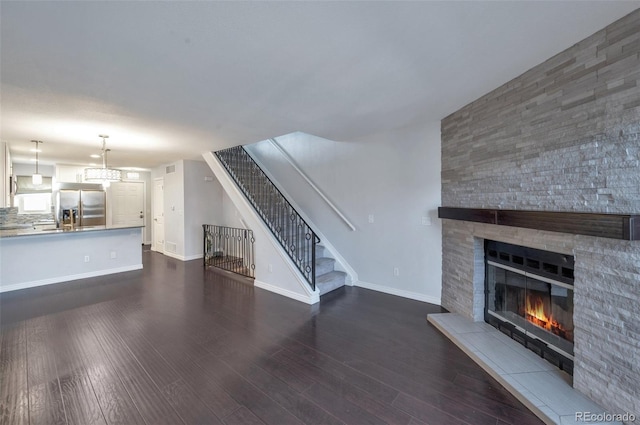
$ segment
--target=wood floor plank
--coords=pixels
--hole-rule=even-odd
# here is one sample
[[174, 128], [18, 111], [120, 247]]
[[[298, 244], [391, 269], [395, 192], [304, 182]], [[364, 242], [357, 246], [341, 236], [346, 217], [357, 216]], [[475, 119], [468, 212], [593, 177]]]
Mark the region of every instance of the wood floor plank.
[[322, 385], [315, 384], [304, 393], [310, 400], [314, 400], [325, 407], [331, 414], [340, 419], [347, 424], [370, 424], [374, 425], [378, 424], [382, 425], [386, 423], [384, 420], [373, 415], [356, 405], [334, 393]]
[[277, 378], [281, 380], [294, 389], [299, 392], [303, 392], [312, 386], [315, 382], [300, 366], [292, 362], [282, 362], [274, 357], [277, 353], [269, 357], [260, 357], [255, 359], [255, 364]]
[[99, 406], [89, 379], [86, 373], [83, 369], [79, 369], [73, 373], [59, 377], [60, 383], [61, 393], [64, 404], [67, 420], [71, 424], [102, 425], [106, 425], [106, 422]]
[[[30, 389], [41, 384], [48, 384], [58, 379], [58, 374], [56, 366], [56, 361], [54, 353], [57, 349], [56, 347], [60, 342], [56, 337], [56, 333], [55, 320], [52, 318], [38, 317], [25, 322], [27, 329], [28, 340], [27, 341], [28, 363], [28, 382]], [[47, 385], [48, 390], [55, 390], [55, 386]]]
[[[312, 373], [316, 380], [321, 379], [327, 374], [347, 381], [354, 386], [366, 391], [373, 398], [384, 403], [389, 403], [394, 400], [398, 393], [398, 390], [351, 367], [344, 363], [338, 362], [331, 358], [310, 348], [296, 343], [286, 345], [286, 349], [275, 354], [273, 357], [289, 364], [294, 364], [302, 367], [305, 372]], [[325, 385], [329, 385], [329, 383], [321, 382]]]
[[158, 350], [165, 359], [179, 374], [186, 384], [192, 391], [218, 418], [222, 419], [238, 409], [240, 406], [215, 380], [210, 378], [203, 372], [202, 368], [195, 363], [196, 359], [203, 356], [194, 354], [196, 353], [200, 354], [200, 348], [205, 353], [202, 355], [209, 355], [209, 353], [198, 345], [192, 342], [191, 350], [187, 347], [181, 347], [170, 345], [164, 345], [158, 346]]
[[[385, 368], [401, 377], [405, 382], [412, 382], [422, 388], [425, 382], [429, 382], [429, 393], [431, 398], [447, 397], [447, 399], [464, 400], [464, 404], [481, 412], [499, 419], [513, 420], [523, 424], [533, 423], [538, 424], [539, 420], [528, 411], [524, 411], [513, 407], [513, 404], [505, 403], [506, 395], [506, 391], [497, 393], [489, 386], [476, 385], [474, 389], [470, 390], [447, 379], [443, 379], [435, 372], [430, 373], [411, 367], [405, 363], [399, 362], [385, 362]], [[358, 360], [354, 365], [361, 364]], [[437, 397], [432, 394], [438, 394]], [[456, 370], [453, 366], [451, 369]], [[466, 379], [474, 379], [470, 377]]]
[[[281, 348], [279, 339], [267, 336], [259, 330], [255, 329], [248, 329], [237, 322], [230, 319], [228, 315], [222, 314], [217, 314], [214, 319], [216, 323], [223, 327], [227, 332], [209, 340], [202, 345], [210, 351], [218, 349], [219, 350], [225, 348], [224, 344], [221, 346], [219, 341], [232, 339], [237, 344], [245, 345], [261, 351], [268, 355], [280, 350]], [[219, 354], [224, 354], [221, 350]]]
[[116, 331], [103, 321], [97, 319], [90, 323], [97, 339], [119, 377], [119, 379], [147, 424], [159, 424], [173, 425], [183, 423], [175, 411], [169, 404], [153, 381], [127, 348], [122, 339], [117, 336]]
[[[23, 321], [16, 322], [3, 320], [0, 324], [0, 351], [11, 345], [22, 344], [26, 344], [27, 337], [26, 332], [26, 327]], [[2, 301], [3, 297], [0, 297], [0, 301]]]
[[59, 380], [55, 354], [59, 349], [59, 345], [65, 343], [56, 338], [56, 333], [59, 329], [60, 321], [59, 315], [50, 315], [31, 319], [26, 322], [27, 335], [29, 402], [30, 424], [67, 424], [67, 418]]
[[422, 402], [420, 405], [427, 405], [455, 417], [460, 420], [476, 425], [495, 425], [497, 418], [488, 414], [486, 414], [466, 404], [466, 400], [463, 401], [448, 397], [428, 385], [428, 381], [423, 383], [415, 382], [393, 372], [389, 370], [365, 361], [352, 361], [351, 365], [401, 391], [393, 405], [397, 406], [397, 400], [402, 400], [407, 401], [406, 394], [410, 394]]
[[98, 403], [104, 415], [105, 419], [109, 425], [128, 425], [145, 424], [145, 422], [130, 396], [121, 382], [117, 373], [108, 362], [92, 366], [86, 371], [93, 385]]
[[189, 388], [185, 382], [181, 379], [166, 386], [162, 391], [168, 401], [181, 418], [185, 424], [195, 424], [222, 425], [223, 423], [193, 392], [191, 388]]
[[262, 355], [260, 352], [250, 352], [234, 351], [220, 358], [241, 376], [276, 402], [297, 417], [305, 424], [314, 425], [343, 425], [343, 422], [334, 417], [311, 401], [293, 388], [289, 386], [283, 381], [272, 375], [257, 365]]
[[[393, 405], [422, 421], [428, 424], [439, 425], [474, 425], [476, 422], [465, 422], [460, 419], [453, 416], [448, 413], [418, 399], [401, 393], [393, 403]], [[495, 425], [496, 421], [491, 422]]]
[[27, 373], [27, 364], [26, 335], [24, 323], [7, 329], [2, 341], [2, 345], [0, 348], [0, 375], [2, 379], [0, 383], [0, 394], [5, 395], [21, 393], [28, 390]]
[[6, 393], [0, 393], [0, 424], [7, 425], [29, 425], [29, 408], [28, 393], [26, 389], [18, 392]]
[[66, 414], [59, 382], [57, 378], [51, 382], [32, 385], [29, 388], [29, 421], [31, 425], [62, 425], [67, 424]]
[[241, 407], [225, 418], [224, 421], [225, 425], [265, 425], [265, 423], [255, 416], [250, 410], [245, 407]]
[[27, 367], [26, 328], [24, 323], [16, 323], [2, 329], [2, 339], [0, 343], [0, 424], [29, 424], [28, 371]]
[[214, 379], [240, 404], [248, 408], [255, 415], [268, 425], [291, 424], [295, 424], [299, 425], [303, 423], [291, 413], [285, 409], [251, 384], [216, 357], [211, 354], [202, 358], [198, 359], [197, 363], [207, 375]]
[[[406, 424], [410, 421], [411, 417], [390, 404], [397, 397], [398, 391], [368, 377], [354, 381], [350, 376], [361, 375], [357, 370], [352, 373], [344, 373], [332, 371], [318, 367], [295, 355], [287, 350], [282, 351], [273, 356], [290, 367], [303, 367], [302, 371], [315, 381], [341, 397], [389, 423], [398, 424]], [[362, 382], [371, 382], [372, 386], [368, 387]], [[377, 397], [382, 392], [385, 396]], [[342, 365], [345, 370], [350, 368]], [[356, 385], [356, 382], [363, 386]], [[368, 388], [367, 392], [364, 388]]]
[[73, 347], [73, 351], [78, 357], [78, 362], [86, 373], [96, 398], [99, 407], [106, 422], [111, 425], [127, 424], [144, 424], [144, 421], [120, 379], [100, 345], [89, 322], [91, 310], [82, 312], [77, 310], [71, 313], [67, 313], [63, 315], [67, 332], [69, 333], [66, 343], [69, 347]]

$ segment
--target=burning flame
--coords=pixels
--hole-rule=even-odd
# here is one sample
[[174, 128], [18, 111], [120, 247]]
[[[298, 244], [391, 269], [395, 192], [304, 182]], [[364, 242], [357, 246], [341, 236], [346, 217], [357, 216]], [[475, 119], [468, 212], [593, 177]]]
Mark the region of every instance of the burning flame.
[[556, 330], [564, 330], [561, 324], [555, 320], [552, 315], [545, 312], [543, 300], [539, 297], [527, 296], [526, 314], [527, 320], [547, 330], [554, 332]]

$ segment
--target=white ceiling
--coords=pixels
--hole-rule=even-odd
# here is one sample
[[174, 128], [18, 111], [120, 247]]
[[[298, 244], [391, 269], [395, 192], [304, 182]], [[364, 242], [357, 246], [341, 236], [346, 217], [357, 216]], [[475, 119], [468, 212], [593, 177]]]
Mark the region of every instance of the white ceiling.
[[179, 159], [200, 159], [202, 152], [239, 144], [251, 143], [298, 130], [335, 140], [366, 139], [367, 135], [425, 121], [438, 120], [639, 7], [639, 1], [394, 2], [194, 2], [174, 1], [18, 2], [0, 1], [1, 141], [8, 142], [15, 162], [27, 162], [33, 157], [31, 139], [43, 140], [41, 159], [46, 163], [89, 164], [89, 154], [98, 152], [102, 143], [97, 134], [109, 134], [109, 166], [148, 168]]

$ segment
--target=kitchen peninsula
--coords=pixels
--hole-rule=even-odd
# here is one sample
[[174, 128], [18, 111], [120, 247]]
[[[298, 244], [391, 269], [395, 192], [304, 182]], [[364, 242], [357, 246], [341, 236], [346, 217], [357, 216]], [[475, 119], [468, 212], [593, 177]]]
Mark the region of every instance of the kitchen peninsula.
[[44, 229], [32, 226], [27, 228], [22, 227], [0, 230], [0, 293], [9, 291], [109, 274], [142, 269], [142, 226], [94, 226], [71, 229]]

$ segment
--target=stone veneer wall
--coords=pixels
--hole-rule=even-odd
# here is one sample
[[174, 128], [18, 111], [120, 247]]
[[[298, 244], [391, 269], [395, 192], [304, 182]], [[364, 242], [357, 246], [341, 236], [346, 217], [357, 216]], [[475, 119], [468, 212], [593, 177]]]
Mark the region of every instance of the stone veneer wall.
[[[640, 214], [640, 13], [639, 9], [442, 120], [442, 206], [559, 211], [608, 212]], [[476, 320], [482, 320], [484, 303], [483, 239], [487, 238], [574, 255], [576, 260], [574, 303], [575, 353], [574, 386], [612, 412], [640, 414], [640, 243], [448, 220], [443, 220], [443, 275], [442, 306]]]

